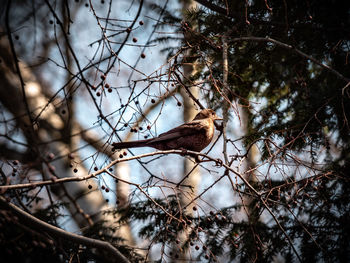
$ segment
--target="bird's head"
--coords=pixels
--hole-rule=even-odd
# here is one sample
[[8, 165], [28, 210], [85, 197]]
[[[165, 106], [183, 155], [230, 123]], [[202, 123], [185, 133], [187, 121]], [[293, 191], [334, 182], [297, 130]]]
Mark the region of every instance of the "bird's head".
[[215, 111], [211, 109], [203, 109], [205, 110], [201, 110], [195, 117], [194, 120], [197, 120], [209, 118], [213, 120], [222, 120], [222, 118], [216, 115]]

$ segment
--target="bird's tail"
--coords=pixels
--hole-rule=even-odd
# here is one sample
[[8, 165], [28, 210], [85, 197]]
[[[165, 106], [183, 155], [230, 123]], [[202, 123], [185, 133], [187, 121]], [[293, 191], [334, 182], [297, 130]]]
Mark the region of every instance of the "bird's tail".
[[113, 148], [118, 149], [132, 148], [139, 147], [144, 147], [151, 146], [146, 143], [148, 143], [153, 139], [148, 139], [144, 140], [133, 141], [125, 142], [116, 142], [112, 143]]

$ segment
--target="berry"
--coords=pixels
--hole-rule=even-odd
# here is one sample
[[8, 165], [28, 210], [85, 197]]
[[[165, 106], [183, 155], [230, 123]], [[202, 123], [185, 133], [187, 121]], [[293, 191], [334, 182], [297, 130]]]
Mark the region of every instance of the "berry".
[[137, 42], [137, 38], [134, 37], [132, 40], [135, 44]]
[[53, 153], [49, 153], [47, 157], [48, 157], [49, 161], [50, 160], [54, 159], [55, 155]]
[[147, 58], [146, 57], [146, 56], [143, 52], [141, 55], [142, 60], [143, 59]]

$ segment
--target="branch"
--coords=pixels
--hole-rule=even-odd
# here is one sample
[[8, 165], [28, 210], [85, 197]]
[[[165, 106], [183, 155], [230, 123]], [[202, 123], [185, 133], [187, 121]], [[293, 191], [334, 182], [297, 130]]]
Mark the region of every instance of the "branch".
[[[108, 169], [112, 167], [118, 163], [132, 160], [139, 159], [151, 156], [166, 154], [177, 154], [184, 155], [184, 151], [180, 150], [167, 150], [165, 151], [160, 151], [143, 154], [126, 158], [120, 158], [112, 161], [108, 165], [101, 169], [95, 172], [85, 176], [75, 177], [68, 177], [57, 179], [31, 183], [11, 185], [4, 185], [0, 186], [0, 190], [16, 189], [34, 187], [69, 182], [74, 182], [87, 180], [95, 177], [100, 174], [109, 173]], [[254, 192], [258, 196], [262, 195], [246, 180], [242, 174], [233, 169], [228, 165], [224, 164], [220, 159], [216, 159], [205, 154], [199, 152], [191, 151], [186, 151], [186, 154], [193, 156], [203, 157], [207, 159], [211, 162], [214, 162], [221, 165], [239, 177], [247, 186], [250, 190]]]
[[349, 84], [350, 83], [350, 79], [344, 76], [340, 73], [334, 69], [327, 65], [319, 61], [296, 48], [291, 45], [286, 44], [277, 40], [267, 37], [266, 38], [262, 37], [241, 37], [237, 38], [234, 38], [230, 39], [230, 42], [250, 41], [263, 42], [270, 42], [275, 44], [280, 47], [290, 50], [294, 51], [297, 54], [311, 61], [325, 69], [336, 75], [336, 76], [344, 81]]
[[51, 225], [41, 220], [22, 210], [17, 206], [6, 201], [4, 197], [0, 196], [0, 204], [7, 207], [14, 212], [20, 217], [34, 226], [38, 228], [42, 231], [45, 231], [49, 233], [54, 236], [62, 238], [78, 244], [87, 245], [85, 246], [92, 247], [102, 249], [110, 253], [114, 257], [113, 261], [117, 262], [126, 263], [130, 262], [126, 257], [119, 252], [119, 250], [112, 246], [110, 243], [103, 241], [82, 236], [72, 233], [66, 231], [57, 227]]
[[19, 60], [18, 60], [13, 41], [12, 39], [10, 26], [9, 21], [9, 15], [11, 3], [13, 1], [9, 0], [11, 1], [8, 1], [6, 10], [5, 19], [6, 27], [8, 38], [10, 44], [11, 50], [13, 57], [14, 62], [16, 67], [17, 73], [18, 76], [21, 84], [23, 99], [26, 109], [28, 117], [30, 121], [30, 126], [33, 130], [33, 121], [29, 107], [25, 90], [25, 85], [21, 72], [19, 64]]

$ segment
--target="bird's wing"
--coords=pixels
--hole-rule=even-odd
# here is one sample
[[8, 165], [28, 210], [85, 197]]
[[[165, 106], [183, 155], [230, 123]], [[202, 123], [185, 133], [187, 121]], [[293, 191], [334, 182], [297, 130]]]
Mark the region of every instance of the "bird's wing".
[[175, 139], [182, 137], [188, 136], [200, 133], [201, 132], [205, 132], [206, 124], [200, 121], [191, 121], [193, 122], [186, 123], [182, 125], [172, 129], [166, 132], [161, 134], [157, 137], [153, 139], [149, 142], [151, 144]]

